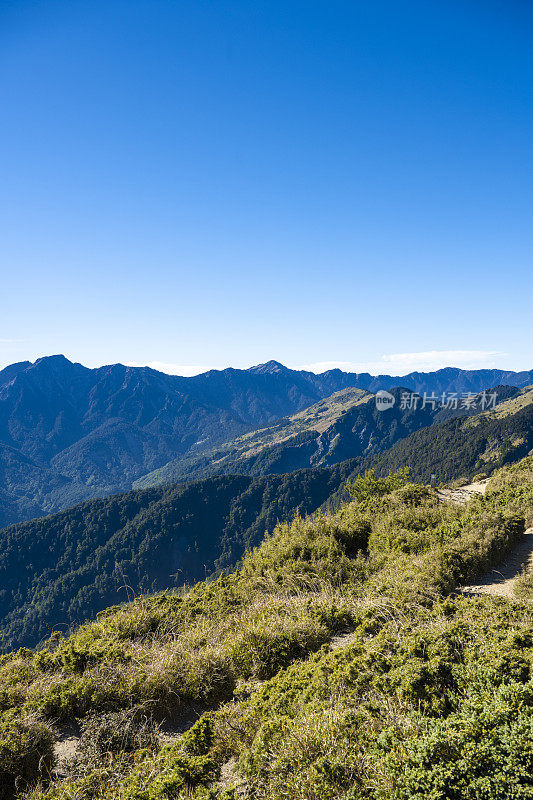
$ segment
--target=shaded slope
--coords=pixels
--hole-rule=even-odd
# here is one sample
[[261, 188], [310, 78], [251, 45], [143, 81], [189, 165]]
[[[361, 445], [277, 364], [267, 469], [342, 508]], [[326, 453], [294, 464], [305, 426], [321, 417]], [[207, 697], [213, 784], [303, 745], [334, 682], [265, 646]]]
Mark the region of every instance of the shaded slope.
[[5, 642], [34, 644], [56, 627], [66, 627], [75, 622], [81, 622], [107, 606], [135, 595], [198, 580], [218, 569], [234, 566], [247, 548], [258, 544], [277, 521], [291, 518], [296, 512], [311, 513], [347, 480], [351, 465], [343, 465], [334, 470], [306, 470], [287, 475], [258, 478], [231, 476], [164, 488], [155, 488], [88, 502], [56, 515], [12, 526], [0, 531], [0, 614]]
[[[419, 429], [453, 418], [477, 415], [481, 406], [481, 396], [475, 396], [471, 407], [444, 408], [439, 405], [425, 404], [420, 396], [414, 395], [414, 403], [404, 404], [401, 397], [410, 390], [401, 387], [390, 390], [395, 399], [394, 406], [384, 411], [377, 409], [374, 395], [355, 389], [342, 390], [296, 414], [278, 421], [275, 425], [246, 434], [197, 456], [174, 460], [134, 482], [137, 488], [221, 474], [245, 474], [254, 475], [279, 474], [297, 469], [319, 466], [329, 466], [351, 458], [368, 457], [382, 452]], [[498, 404], [517, 395], [522, 391], [514, 387], [499, 386], [492, 390]]]

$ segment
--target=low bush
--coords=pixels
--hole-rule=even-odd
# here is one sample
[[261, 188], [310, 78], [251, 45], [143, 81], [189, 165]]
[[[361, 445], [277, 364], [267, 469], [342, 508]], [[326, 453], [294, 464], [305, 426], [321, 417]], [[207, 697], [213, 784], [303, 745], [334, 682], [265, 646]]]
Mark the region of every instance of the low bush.
[[115, 755], [123, 753], [131, 753], [140, 749], [157, 750], [159, 743], [157, 726], [151, 717], [147, 716], [145, 711], [141, 708], [133, 708], [125, 711], [94, 715], [88, 718], [82, 725], [82, 731], [75, 756], [68, 766], [71, 776], [83, 775], [100, 766], [102, 762]]
[[[255, 800], [370, 800], [390, 798], [463, 799], [482, 797], [480, 787], [487, 786], [487, 800], [499, 797], [495, 776], [517, 769], [517, 794], [502, 782], [502, 797], [526, 797], [527, 753], [518, 757], [514, 742], [526, 742], [529, 706], [523, 693], [520, 721], [502, 686], [529, 686], [533, 656], [533, 619], [530, 607], [486, 598], [448, 597], [455, 587], [495, 564], [524, 529], [533, 509], [533, 457], [500, 471], [489, 483], [487, 493], [460, 507], [439, 501], [435, 494], [409, 482], [405, 473], [383, 482], [370, 475], [359, 481], [359, 498], [338, 511], [279, 525], [261, 546], [247, 553], [239, 570], [183, 592], [144, 598], [106, 613], [68, 637], [54, 636], [41, 652], [19, 651], [0, 659], [0, 701], [8, 726], [10, 775], [30, 784], [42, 780], [27, 796], [33, 800], [172, 800], [183, 797], [231, 800], [231, 780], [219, 781], [221, 767], [232, 757], [246, 793]], [[77, 768], [66, 782], [46, 781], [52, 753], [45, 720], [67, 720], [82, 717], [85, 738]], [[155, 742], [152, 720], [177, 712], [187, 702], [219, 707], [171, 748]], [[470, 748], [489, 746], [490, 736], [495, 737], [494, 759], [484, 773], [480, 758], [470, 771], [457, 760]], [[485, 714], [495, 714], [500, 703], [509, 722], [479, 730]], [[331, 652], [328, 643], [334, 632], [350, 630], [350, 645]], [[26, 735], [23, 723], [31, 719], [42, 737]], [[456, 761], [458, 781], [439, 784], [440, 775], [452, 774]], [[114, 727], [122, 727], [123, 742], [113, 736]]]
[[0, 721], [0, 800], [11, 800], [16, 794], [41, 778], [46, 778], [50, 776], [53, 763], [53, 747], [54, 737], [50, 726], [34, 715], [23, 714], [15, 717], [12, 713], [4, 712]]

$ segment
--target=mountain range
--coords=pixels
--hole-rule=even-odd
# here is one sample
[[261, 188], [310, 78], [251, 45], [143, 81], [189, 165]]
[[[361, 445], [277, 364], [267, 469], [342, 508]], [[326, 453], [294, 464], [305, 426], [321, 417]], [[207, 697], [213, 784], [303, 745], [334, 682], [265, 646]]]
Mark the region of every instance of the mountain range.
[[522, 387], [533, 383], [533, 370], [518, 373], [501, 370], [464, 370], [449, 368], [430, 373], [414, 373], [400, 377], [362, 373], [346, 373], [336, 369], [319, 374], [289, 369], [274, 360], [246, 370], [233, 369], [213, 370], [194, 377], [171, 376], [148, 368], [127, 367], [120, 364], [90, 369], [58, 355], [10, 365], [0, 372], [0, 525], [55, 512], [81, 501], [131, 489], [141, 478], [172, 463], [191, 458], [239, 436], [296, 413], [341, 390], [356, 389], [369, 392], [401, 386], [417, 392], [477, 392], [499, 384]]
[[[475, 415], [482, 409], [483, 395], [472, 395], [472, 403], [467, 406], [457, 403], [457, 408], [447, 408], [438, 403], [424, 403], [423, 397], [402, 387], [390, 390], [395, 403], [384, 411], [377, 406], [375, 394], [358, 389], [344, 389], [295, 414], [278, 421], [274, 425], [245, 434], [199, 454], [176, 459], [137, 480], [133, 487], [139, 488], [215, 475], [230, 474], [262, 475], [283, 473], [303, 468], [331, 466], [347, 459], [377, 454], [386, 450], [415, 431], [450, 418]], [[521, 389], [501, 386], [491, 390], [491, 402], [495, 405], [519, 394]]]
[[[470, 416], [460, 416], [420, 427], [382, 451], [352, 458], [330, 466], [301, 469], [279, 475], [223, 475], [185, 483], [153, 487], [86, 502], [54, 515], [13, 525], [0, 530], [0, 630], [5, 646], [35, 645], [54, 628], [62, 630], [91, 617], [104, 608], [137, 595], [181, 586], [234, 567], [248, 550], [260, 544], [278, 521], [290, 521], [295, 515], [335, 508], [347, 500], [346, 483], [373, 468], [380, 477], [408, 466], [414, 479], [427, 483], [434, 472], [440, 482], [461, 478], [467, 479], [482, 471], [489, 473], [528, 454], [533, 447], [533, 390], [525, 389], [498, 404], [496, 409]], [[376, 408], [360, 393], [355, 408]], [[388, 411], [374, 412], [386, 431]], [[393, 429], [395, 417], [389, 417], [389, 425]]]

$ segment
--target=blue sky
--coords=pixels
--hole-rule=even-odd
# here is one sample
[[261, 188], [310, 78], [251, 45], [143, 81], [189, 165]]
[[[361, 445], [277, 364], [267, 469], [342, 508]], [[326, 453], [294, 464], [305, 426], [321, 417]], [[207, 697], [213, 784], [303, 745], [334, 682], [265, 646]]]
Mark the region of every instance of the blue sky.
[[289, 365], [321, 369], [337, 363], [359, 370], [398, 373], [446, 365], [532, 368], [533, 313], [533, 12], [530, 2], [428, 0], [240, 2], [189, 0], [12, 2], [0, 5], [0, 132], [1, 142], [0, 221], [3, 300], [0, 321], [0, 365], [59, 352], [90, 366], [118, 361], [154, 365], [184, 374], [211, 367], [246, 366], [274, 358]]

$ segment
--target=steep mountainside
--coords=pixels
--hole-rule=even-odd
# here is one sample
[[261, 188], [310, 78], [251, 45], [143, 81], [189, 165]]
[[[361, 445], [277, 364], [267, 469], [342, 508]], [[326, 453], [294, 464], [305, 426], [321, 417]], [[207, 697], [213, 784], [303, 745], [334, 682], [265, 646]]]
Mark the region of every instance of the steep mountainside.
[[[395, 399], [394, 405], [384, 411], [377, 409], [375, 395], [355, 389], [342, 390], [296, 414], [279, 421], [273, 426], [246, 434], [199, 455], [176, 460], [137, 480], [134, 488], [146, 488], [153, 485], [220, 474], [245, 474], [254, 475], [277, 474], [307, 467], [332, 465], [347, 459], [372, 455], [386, 450], [418, 429], [453, 418], [478, 414], [482, 406], [482, 395], [476, 395], [471, 406], [463, 406], [459, 401], [456, 408], [444, 408], [438, 403], [425, 403], [419, 395], [412, 395], [413, 403], [401, 404], [406, 389], [401, 387], [390, 390]], [[515, 387], [497, 387], [491, 391], [497, 404], [520, 393]]]
[[533, 450], [533, 389], [527, 387], [517, 396], [499, 404], [495, 410], [466, 417], [450, 419], [440, 424], [425, 428], [398, 442], [390, 449], [366, 462], [382, 474], [408, 466], [416, 480], [429, 481], [431, 474], [436, 474], [438, 482], [451, 481], [458, 478], [470, 478], [481, 471], [491, 475], [497, 468], [527, 456]]
[[105, 607], [136, 595], [199, 580], [219, 569], [233, 567], [242, 556], [246, 548], [257, 545], [278, 521], [292, 518], [297, 511], [306, 514], [315, 510], [346, 482], [352, 466], [346, 463], [333, 470], [308, 470], [285, 475], [253, 479], [245, 476], [229, 476], [169, 487], [160, 487], [87, 502], [55, 515], [12, 526], [0, 531], [0, 628], [5, 646], [20, 643], [34, 645], [54, 628], [66, 629], [73, 623], [83, 621]]
[[258, 544], [277, 521], [290, 519], [296, 512], [309, 513], [322, 506], [335, 507], [346, 500], [345, 481], [373, 467], [379, 476], [408, 466], [414, 479], [427, 482], [434, 471], [439, 481], [470, 477], [481, 470], [490, 472], [527, 454], [533, 446], [533, 389], [501, 404], [495, 411], [468, 418], [452, 419], [414, 432], [385, 452], [344, 461], [337, 465], [263, 477], [222, 476], [189, 483], [143, 490], [87, 502], [56, 515], [12, 526], [0, 531], [0, 629], [12, 643], [35, 643], [53, 628], [85, 620], [107, 605], [125, 599], [130, 591], [136, 594], [180, 585], [235, 565], [248, 547]]
[[465, 595], [459, 590], [519, 548], [533, 519], [533, 457], [498, 472], [480, 494], [463, 506], [443, 501], [436, 493], [398, 473], [376, 481], [370, 475], [351, 484], [352, 501], [336, 512], [281, 525], [230, 574], [180, 592], [155, 594], [108, 610], [67, 637], [57, 632], [36, 653], [23, 647], [0, 658], [0, 800], [252, 800], [525, 800], [531, 796], [533, 765], [533, 612], [531, 603]]
[[180, 455], [213, 444], [314, 402], [320, 396], [320, 389], [289, 371], [282, 374], [229, 370], [206, 377], [196, 385], [189, 379], [165, 375], [149, 369], [128, 368], [118, 365], [90, 370], [59, 357], [51, 357], [32, 364], [15, 365], [0, 373], [0, 444], [4, 446], [2, 457], [4, 498], [0, 511], [0, 524], [57, 510], [84, 499], [129, 489], [136, 478]]
[[[321, 375], [288, 369], [274, 361], [248, 370], [225, 369], [189, 378], [168, 375], [146, 368], [129, 368], [118, 364], [91, 370], [57, 355], [10, 366], [0, 372], [0, 445], [10, 448], [2, 457], [5, 479], [0, 492], [0, 524], [62, 509], [70, 503], [131, 488], [135, 480], [175, 459], [193, 455], [245, 432], [297, 412], [335, 392], [350, 387], [373, 390], [400, 384], [418, 391], [476, 391], [498, 383], [522, 386], [533, 381], [531, 373], [509, 373], [499, 370], [461, 371], [453, 368], [427, 374], [417, 373], [401, 378], [344, 373], [335, 369]], [[17, 463], [10, 455], [15, 451], [22, 457]]]
[[38, 463], [11, 446], [0, 443], [0, 526], [4, 526], [14, 519], [35, 517], [54, 512], [59, 506], [68, 507], [94, 495], [89, 487], [79, 482], [71, 480], [57, 472]]

